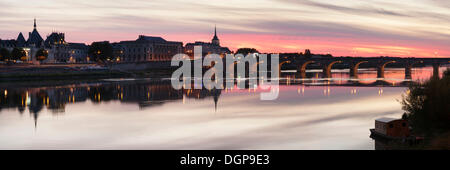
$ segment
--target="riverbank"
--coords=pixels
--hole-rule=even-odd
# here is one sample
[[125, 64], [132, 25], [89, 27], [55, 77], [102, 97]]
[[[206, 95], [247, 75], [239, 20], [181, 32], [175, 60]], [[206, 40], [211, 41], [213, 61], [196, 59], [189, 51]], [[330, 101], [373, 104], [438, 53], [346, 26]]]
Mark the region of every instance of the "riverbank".
[[157, 77], [161, 77], [166, 76], [171, 74], [172, 70], [168, 69], [158, 69], [136, 70], [130, 70], [111, 69], [107, 67], [91, 64], [79, 64], [75, 65], [42, 65], [24, 66], [20, 65], [14, 66], [0, 66], [0, 82], [21, 81], [65, 80], [84, 80], [95, 79], [116, 78]]

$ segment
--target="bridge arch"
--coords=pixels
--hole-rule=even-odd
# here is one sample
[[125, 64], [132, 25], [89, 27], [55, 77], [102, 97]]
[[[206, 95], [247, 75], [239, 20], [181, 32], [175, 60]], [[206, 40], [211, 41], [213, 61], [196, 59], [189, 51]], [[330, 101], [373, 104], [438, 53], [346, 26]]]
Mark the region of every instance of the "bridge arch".
[[333, 65], [337, 63], [342, 63], [342, 61], [338, 60], [339, 61], [334, 61], [326, 65], [323, 69], [323, 73], [325, 78], [331, 78], [331, 70]]
[[288, 60], [289, 61], [284, 61], [280, 63], [279, 64], [278, 77], [279, 79], [281, 76], [281, 69], [282, 65], [288, 63], [288, 64], [292, 62]]
[[411, 62], [406, 63], [405, 68], [405, 79], [412, 79], [412, 68], [413, 68], [415, 64], [422, 63], [424, 62], [420, 60], [421, 61], [417, 61]]
[[360, 61], [356, 63], [352, 65], [351, 64], [350, 71], [350, 76], [354, 78], [357, 78], [358, 76], [358, 71], [360, 64], [367, 63], [369, 62], [367, 61]]
[[388, 61], [383, 63], [377, 67], [377, 77], [380, 78], [384, 78], [384, 74], [385, 66], [388, 64], [392, 63], [396, 63], [396, 61]]
[[314, 63], [316, 62], [314, 61], [310, 60], [312, 61], [307, 61], [301, 64], [298, 70], [298, 71], [300, 74], [302, 78], [306, 78], [306, 69], [307, 65]]

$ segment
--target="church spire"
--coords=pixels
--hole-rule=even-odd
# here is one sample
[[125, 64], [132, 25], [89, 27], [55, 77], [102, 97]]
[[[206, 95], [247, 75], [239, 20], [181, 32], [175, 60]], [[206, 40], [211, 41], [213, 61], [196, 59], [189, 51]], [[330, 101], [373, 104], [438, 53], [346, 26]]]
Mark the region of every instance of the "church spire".
[[214, 36], [212, 40], [212, 44], [219, 46], [220, 46], [220, 42], [217, 36], [217, 30], [215, 25], [214, 32]]
[[44, 41], [38, 32], [36, 26], [36, 18], [34, 18], [34, 28], [32, 32], [29, 32], [29, 36], [27, 42], [28, 45], [35, 45], [33, 46], [38, 47], [42, 45], [40, 44]]

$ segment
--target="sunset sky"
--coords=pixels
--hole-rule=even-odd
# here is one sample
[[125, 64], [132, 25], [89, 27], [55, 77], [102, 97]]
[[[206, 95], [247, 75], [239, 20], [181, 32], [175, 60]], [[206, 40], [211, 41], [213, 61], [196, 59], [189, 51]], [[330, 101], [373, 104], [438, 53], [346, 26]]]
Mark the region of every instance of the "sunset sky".
[[450, 57], [450, 1], [445, 0], [339, 0], [194, 0], [78, 0], [0, 0], [0, 39], [15, 39], [19, 32], [23, 32], [26, 38], [32, 29], [34, 16], [36, 17], [38, 30], [43, 38], [52, 31], [65, 32], [67, 42], [90, 42], [108, 40], [112, 42], [136, 39], [140, 34], [152, 36], [159, 36], [172, 41], [181, 41], [185, 43], [197, 41], [210, 41], [216, 24], [222, 45], [234, 50], [241, 47], [255, 47], [261, 52], [300, 52], [307, 48], [314, 53], [330, 53], [336, 56], [348, 55], [353, 56], [374, 56], [425, 57]]

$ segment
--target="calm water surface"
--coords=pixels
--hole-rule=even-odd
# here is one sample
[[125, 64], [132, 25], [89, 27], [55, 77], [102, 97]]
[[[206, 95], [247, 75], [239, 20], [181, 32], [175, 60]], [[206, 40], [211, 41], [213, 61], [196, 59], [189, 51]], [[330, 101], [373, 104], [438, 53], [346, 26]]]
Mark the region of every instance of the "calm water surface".
[[[126, 79], [118, 80], [112, 79], [95, 82], [81, 82], [52, 85], [42, 85], [31, 83], [4, 83], [0, 85], [0, 149], [370, 149], [374, 149], [374, 142], [369, 136], [369, 129], [373, 128], [375, 119], [382, 117], [391, 117], [400, 118], [403, 112], [399, 100], [407, 88], [408, 81], [404, 82], [404, 69], [386, 69], [385, 79], [376, 80], [376, 70], [360, 70], [359, 79], [348, 79], [348, 70], [333, 70], [333, 79], [320, 79], [320, 71], [307, 73], [313, 78], [305, 79], [295, 79], [287, 73], [287, 78], [282, 80], [278, 99], [273, 101], [260, 101], [259, 94], [264, 91], [257, 89], [197, 90], [175, 90], [171, 88], [170, 81], [150, 78], [138, 80]], [[413, 81], [422, 81], [429, 78], [434, 70], [428, 67], [413, 70]]]

